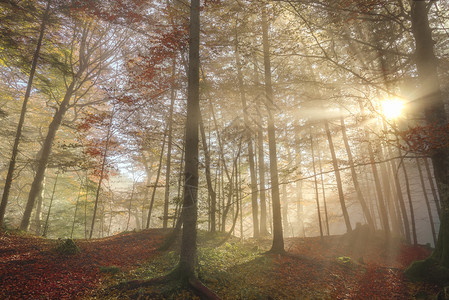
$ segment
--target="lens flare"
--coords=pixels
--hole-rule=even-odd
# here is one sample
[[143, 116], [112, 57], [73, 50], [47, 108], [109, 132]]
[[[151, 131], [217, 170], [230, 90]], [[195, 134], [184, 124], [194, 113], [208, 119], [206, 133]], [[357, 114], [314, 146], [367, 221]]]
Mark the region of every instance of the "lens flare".
[[384, 100], [382, 103], [382, 112], [385, 117], [389, 119], [393, 119], [399, 117], [403, 111], [404, 105], [403, 101], [402, 101], [398, 99], [387, 99], [389, 100]]

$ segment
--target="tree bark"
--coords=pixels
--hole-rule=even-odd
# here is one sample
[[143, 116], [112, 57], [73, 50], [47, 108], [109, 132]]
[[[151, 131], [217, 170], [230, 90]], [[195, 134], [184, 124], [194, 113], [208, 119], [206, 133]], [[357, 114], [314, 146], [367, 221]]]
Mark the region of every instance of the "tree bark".
[[274, 115], [275, 105], [274, 107], [273, 89], [271, 79], [271, 65], [269, 49], [270, 47], [269, 43], [268, 30], [269, 25], [267, 19], [265, 6], [262, 9], [262, 24], [263, 42], [264, 64], [266, 103], [268, 114], [268, 124], [267, 128], [269, 145], [270, 171], [271, 183], [272, 206], [273, 220], [273, 243], [269, 252], [272, 253], [281, 254], [285, 252], [283, 235], [281, 209], [279, 189], [277, 158], [276, 139]]
[[429, 223], [430, 223], [433, 240], [435, 246], [437, 241], [436, 237], [436, 233], [433, 218], [432, 212], [429, 199], [427, 193], [424, 179], [423, 174], [421, 167], [420, 162], [418, 158], [416, 158], [416, 162], [418, 169], [421, 185], [423, 191], [423, 195], [425, 200], [426, 205], [429, 219]]
[[199, 133], [198, 135], [200, 113], [199, 102], [199, 53], [200, 31], [200, 0], [191, 0], [190, 11], [190, 21], [189, 30], [190, 34], [189, 51], [188, 86], [187, 109], [186, 132], [185, 161], [184, 202], [183, 200], [182, 215], [183, 227], [180, 258], [179, 265], [179, 271], [185, 279], [195, 278], [194, 270], [197, 248], [197, 203], [198, 183], [199, 141]]
[[[170, 91], [170, 101], [169, 116], [167, 120], [168, 124], [168, 135], [167, 148], [166, 171], [166, 176], [165, 180], [166, 184], [165, 189], [164, 205], [163, 220], [163, 228], [168, 228], [168, 213], [170, 197], [170, 187], [171, 159], [173, 126], [173, 116], [174, 106], [176, 94], [175, 86], [175, 82], [173, 82]], [[174, 56], [172, 64], [172, 78], [174, 79], [176, 75], [176, 59]]]
[[41, 190], [43, 180], [45, 172], [51, 152], [53, 144], [54, 139], [59, 128], [61, 124], [63, 118], [68, 109], [69, 103], [74, 91], [75, 80], [72, 80], [71, 84], [67, 88], [64, 98], [60, 105], [58, 109], [55, 113], [51, 122], [45, 139], [42, 148], [42, 155], [38, 161], [36, 174], [32, 183], [27, 202], [22, 220], [20, 226], [20, 230], [27, 230], [30, 220], [31, 213], [36, 199]]
[[352, 229], [348, 212], [346, 206], [345, 202], [343, 189], [341, 177], [339, 169], [338, 162], [336, 155], [332, 137], [329, 126], [329, 123], [327, 119], [324, 119], [324, 125], [327, 138], [332, 159], [332, 162], [336, 179], [339, 198], [344, 220], [346, 226], [347, 232], [351, 232]]

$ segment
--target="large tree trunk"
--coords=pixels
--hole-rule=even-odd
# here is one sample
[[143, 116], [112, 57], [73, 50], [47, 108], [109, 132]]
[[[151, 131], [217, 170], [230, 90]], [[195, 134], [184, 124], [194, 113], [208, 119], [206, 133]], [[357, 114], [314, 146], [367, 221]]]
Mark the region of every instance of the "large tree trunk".
[[20, 226], [20, 230], [27, 230], [30, 220], [31, 213], [36, 199], [41, 190], [43, 180], [45, 172], [51, 152], [53, 144], [54, 139], [69, 105], [71, 97], [72, 97], [75, 83], [75, 78], [68, 87], [66, 91], [65, 96], [58, 109], [55, 113], [51, 122], [45, 139], [42, 147], [40, 160], [38, 160], [37, 169], [34, 179], [32, 183], [27, 202], [22, 220]]
[[271, 65], [269, 49], [268, 24], [265, 7], [264, 6], [262, 13], [263, 50], [264, 56], [265, 82], [266, 103], [268, 114], [268, 124], [267, 129], [268, 135], [269, 149], [270, 167], [271, 187], [273, 219], [273, 243], [270, 252], [273, 253], [285, 253], [284, 245], [282, 223], [281, 209], [279, 189], [278, 171], [277, 162], [277, 157], [274, 114], [275, 106], [274, 107], [273, 91], [271, 79]]
[[427, 193], [424, 179], [422, 170], [419, 159], [417, 157], [415, 160], [417, 165], [423, 194], [425, 201], [427, 209], [429, 219], [429, 223], [430, 223], [433, 240], [435, 245], [437, 240], [436, 237], [436, 233], [433, 218], [432, 211]]
[[5, 213], [13, 178], [13, 174], [15, 167], [19, 144], [21, 139], [23, 126], [27, 109], [27, 106], [30, 95], [33, 82], [38, 61], [43, 38], [45, 31], [49, 13], [51, 0], [47, 2], [46, 10], [45, 10], [40, 28], [36, 48], [33, 57], [29, 76], [27, 86], [21, 111], [17, 128], [13, 147], [11, 157], [9, 163], [8, 171], [5, 182], [4, 187], [2, 198], [0, 205], [0, 226], [2, 225]]
[[199, 143], [198, 124], [200, 116], [199, 99], [199, 52], [200, 30], [200, 0], [191, 0], [190, 13], [190, 28], [188, 82], [187, 112], [186, 129], [185, 164], [184, 198], [182, 212], [183, 227], [179, 268], [180, 275], [187, 279], [195, 278], [194, 270], [197, 248], [197, 204], [198, 182]]
[[[415, 56], [420, 86], [418, 98], [422, 104], [424, 111], [427, 125], [433, 127], [432, 131], [437, 132], [441, 131], [446, 133], [447, 127], [447, 118], [443, 99], [439, 84], [437, 65], [437, 59], [434, 53], [432, 35], [428, 20], [427, 9], [427, 2], [423, 1], [410, 1], [411, 9], [412, 31], [415, 39], [416, 47]], [[435, 178], [439, 193], [441, 206], [440, 225], [438, 240], [430, 260], [414, 263], [406, 272], [407, 276], [427, 280], [432, 278], [447, 283], [449, 280], [449, 170], [449, 150], [447, 146], [443, 148], [432, 149], [430, 154], [433, 165]], [[440, 278], [435, 278], [433, 274], [435, 269], [431, 261], [446, 269], [444, 279], [440, 271]]]

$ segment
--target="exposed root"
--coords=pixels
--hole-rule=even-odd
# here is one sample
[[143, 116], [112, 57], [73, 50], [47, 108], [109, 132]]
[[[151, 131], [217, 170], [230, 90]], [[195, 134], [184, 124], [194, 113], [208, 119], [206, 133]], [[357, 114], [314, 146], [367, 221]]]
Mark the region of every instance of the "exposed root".
[[114, 286], [109, 289], [122, 292], [163, 284], [167, 284], [174, 281], [180, 281], [185, 283], [192, 292], [202, 299], [207, 300], [219, 300], [220, 298], [212, 291], [201, 282], [198, 278], [194, 276], [186, 277], [180, 272], [178, 268], [175, 268], [172, 272], [164, 276], [154, 278], [147, 280], [136, 280], [124, 282]]
[[203, 284], [200, 280], [195, 277], [190, 277], [188, 280], [189, 285], [192, 290], [196, 295], [202, 299], [211, 300], [219, 300], [220, 298], [213, 292]]

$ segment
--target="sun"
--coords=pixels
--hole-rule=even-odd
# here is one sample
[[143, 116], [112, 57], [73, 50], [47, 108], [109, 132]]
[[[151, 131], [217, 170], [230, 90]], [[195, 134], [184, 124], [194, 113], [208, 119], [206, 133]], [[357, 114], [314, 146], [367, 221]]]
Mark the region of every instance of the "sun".
[[382, 112], [384, 116], [388, 119], [394, 119], [400, 116], [402, 112], [404, 107], [404, 102], [399, 99], [387, 99], [389, 100], [384, 100], [382, 103]]

